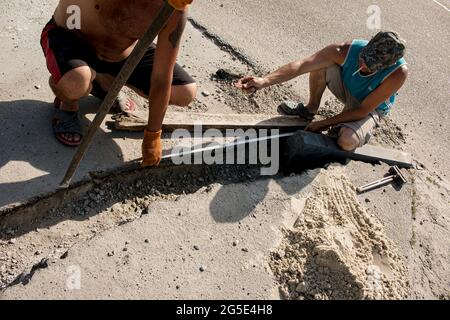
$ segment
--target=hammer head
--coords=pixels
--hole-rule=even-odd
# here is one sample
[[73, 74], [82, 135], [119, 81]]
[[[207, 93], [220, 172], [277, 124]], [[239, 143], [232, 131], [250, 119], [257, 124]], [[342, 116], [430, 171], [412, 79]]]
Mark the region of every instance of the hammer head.
[[389, 173], [394, 177], [394, 181], [398, 184], [397, 185], [401, 186], [407, 183], [407, 181], [405, 177], [401, 172], [398, 166], [395, 166], [390, 168]]

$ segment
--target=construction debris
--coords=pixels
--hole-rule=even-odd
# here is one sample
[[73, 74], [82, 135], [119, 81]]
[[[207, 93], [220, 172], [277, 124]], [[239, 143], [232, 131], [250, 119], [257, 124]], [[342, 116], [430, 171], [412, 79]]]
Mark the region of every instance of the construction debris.
[[41, 261], [32, 266], [32, 267], [29, 273], [23, 272], [23, 273], [16, 277], [16, 279], [9, 284], [2, 286], [0, 286], [0, 291], [19, 284], [26, 285], [31, 281], [35, 273], [40, 269], [44, 269], [48, 268], [48, 259], [44, 257]]

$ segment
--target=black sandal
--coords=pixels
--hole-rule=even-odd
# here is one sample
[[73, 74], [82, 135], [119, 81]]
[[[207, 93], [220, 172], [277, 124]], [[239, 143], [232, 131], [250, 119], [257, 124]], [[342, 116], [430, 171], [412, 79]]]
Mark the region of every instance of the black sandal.
[[[73, 147], [78, 147], [81, 143], [82, 135], [80, 121], [78, 116], [78, 112], [74, 112], [66, 111], [60, 109], [61, 101], [56, 98], [54, 103], [55, 105], [55, 113], [52, 122], [53, 131], [57, 140], [61, 143], [66, 146]], [[61, 134], [78, 134], [80, 137], [80, 141], [74, 142], [63, 138]]]
[[310, 112], [304, 105], [303, 103], [297, 103], [293, 101], [284, 101], [278, 106], [278, 111], [286, 115], [296, 115], [306, 120], [311, 121], [315, 118], [315, 114]]

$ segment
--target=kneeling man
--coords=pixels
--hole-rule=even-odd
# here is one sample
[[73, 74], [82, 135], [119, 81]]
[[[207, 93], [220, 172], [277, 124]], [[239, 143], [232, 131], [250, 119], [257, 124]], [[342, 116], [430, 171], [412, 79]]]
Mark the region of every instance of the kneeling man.
[[326, 87], [345, 105], [343, 112], [333, 117], [321, 121], [311, 122], [305, 130], [315, 132], [325, 131], [331, 128], [336, 134], [338, 138], [338, 144], [342, 149], [350, 151], [362, 146], [368, 142], [374, 128], [380, 124], [380, 119], [388, 115], [395, 101], [398, 90], [403, 86], [408, 74], [406, 63], [404, 59], [405, 44], [395, 32], [380, 32], [369, 41], [363, 40], [354, 40], [343, 43], [330, 45], [308, 58], [292, 62], [264, 77], [246, 77], [239, 80], [236, 86], [249, 93], [254, 93], [260, 89], [285, 82], [306, 73], [310, 73], [310, 96], [308, 104], [296, 103], [285, 101], [280, 106], [281, 112], [291, 115], [298, 115], [309, 121], [313, 120], [319, 108], [322, 97]]
[[[162, 7], [164, 0], [139, 0], [133, 1], [111, 0], [60, 0], [52, 18], [42, 32], [41, 43], [51, 75], [49, 83], [56, 97], [55, 102], [56, 113], [53, 122], [53, 128], [56, 138], [62, 143], [69, 146], [79, 146], [82, 136], [78, 115], [79, 100], [91, 93], [103, 98], [140, 38], [142, 37]], [[157, 44], [149, 47], [145, 55], [127, 82], [127, 86], [149, 99], [149, 120], [142, 147], [143, 157], [143, 166], [151, 166], [159, 164], [161, 157], [161, 129], [168, 103], [185, 107], [195, 98], [197, 88], [194, 80], [176, 63], [181, 37], [185, 27], [187, 16], [186, 4], [193, 0], [170, 0], [174, 3], [180, 5], [159, 34]], [[135, 104], [130, 98], [121, 96], [118, 102], [122, 110], [128, 111], [133, 110]], [[73, 29], [69, 22], [73, 19], [73, 12], [79, 12], [79, 26]]]

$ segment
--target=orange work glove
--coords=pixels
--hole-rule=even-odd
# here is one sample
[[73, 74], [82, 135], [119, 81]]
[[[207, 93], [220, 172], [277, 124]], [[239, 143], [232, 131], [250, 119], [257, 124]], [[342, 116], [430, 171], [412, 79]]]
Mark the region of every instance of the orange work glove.
[[161, 138], [162, 130], [155, 132], [151, 132], [146, 129], [144, 133], [144, 138], [142, 146], [142, 150], [143, 160], [141, 164], [142, 167], [148, 167], [157, 166], [160, 164], [162, 155], [162, 147]]
[[192, 0], [170, 0], [168, 1], [171, 6], [177, 10], [182, 11], [190, 4], [194, 1]]

